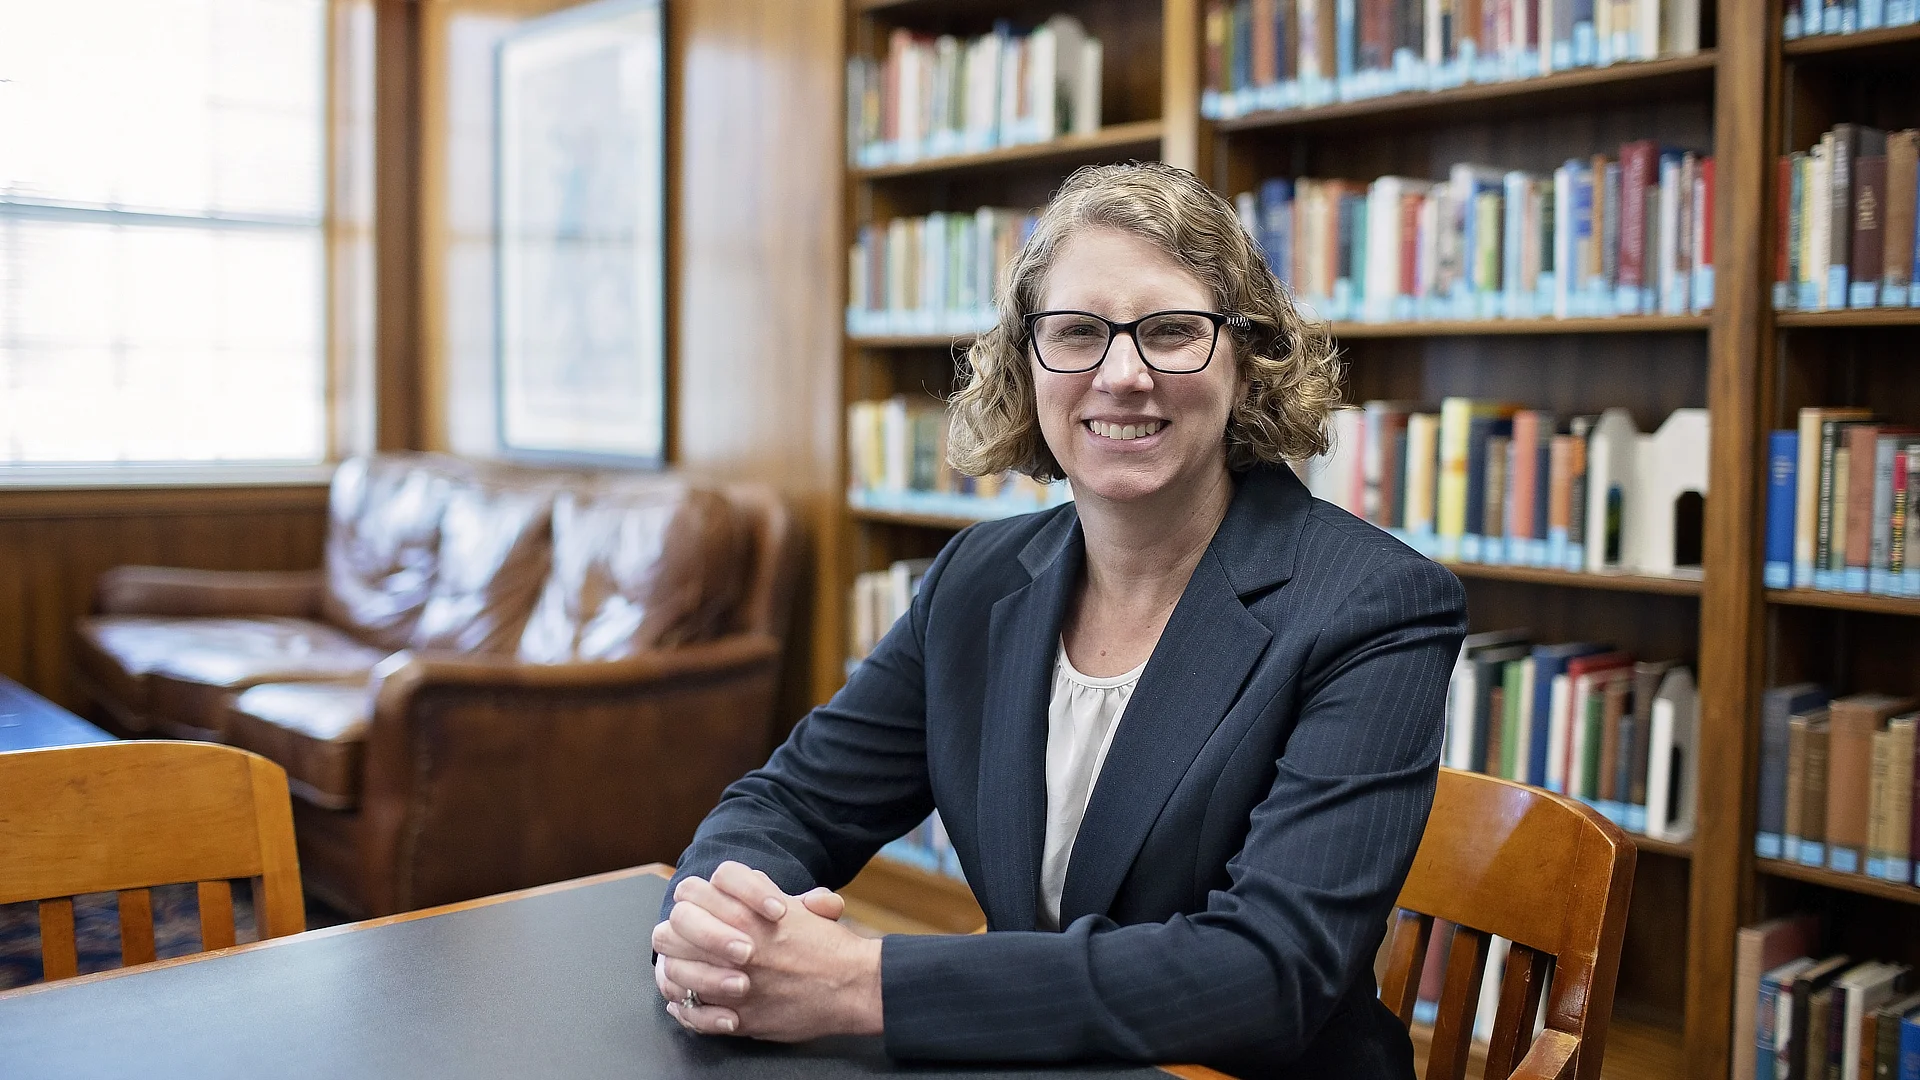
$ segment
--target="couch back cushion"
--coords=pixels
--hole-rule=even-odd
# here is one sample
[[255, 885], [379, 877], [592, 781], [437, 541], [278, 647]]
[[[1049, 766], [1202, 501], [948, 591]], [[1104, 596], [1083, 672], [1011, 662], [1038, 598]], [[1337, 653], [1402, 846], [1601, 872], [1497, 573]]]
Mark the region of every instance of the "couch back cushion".
[[393, 649], [404, 648], [410, 641], [436, 578], [441, 518], [461, 469], [456, 461], [425, 455], [397, 455], [347, 460], [335, 471], [330, 496], [330, 519], [326, 555], [327, 587], [321, 602], [327, 621], [370, 643]]
[[548, 574], [553, 493], [546, 485], [475, 482], [456, 483], [448, 499], [440, 526], [436, 576], [409, 643], [416, 649], [447, 650], [470, 654], [512, 655]]
[[519, 644], [519, 659], [537, 664], [621, 659], [651, 648], [681, 645], [716, 637], [726, 629], [751, 570], [749, 534], [729, 501], [719, 493], [670, 480], [621, 482], [561, 493], [554, 502], [552, 570]]

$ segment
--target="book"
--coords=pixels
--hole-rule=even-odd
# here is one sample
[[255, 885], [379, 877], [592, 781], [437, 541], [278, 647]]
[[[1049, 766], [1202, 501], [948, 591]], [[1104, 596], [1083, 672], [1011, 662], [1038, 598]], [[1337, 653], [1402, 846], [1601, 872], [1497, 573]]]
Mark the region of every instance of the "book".
[[1872, 1076], [1874, 1080], [1892, 1080], [1899, 1075], [1902, 1020], [1920, 1008], [1920, 994], [1910, 994], [1902, 998], [1883, 1005], [1875, 1011], [1876, 1037]]
[[[1872, 515], [1877, 445], [1883, 425], [1865, 423], [1848, 426], [1844, 432], [1847, 461], [1844, 500], [1836, 493], [1835, 518], [1844, 515], [1844, 548], [1836, 552], [1840, 571], [1839, 588], [1849, 592], [1866, 592], [1869, 585], [1873, 534], [1873, 519]], [[1889, 458], [1888, 475], [1890, 480], [1891, 462]]]
[[1758, 1076], [1756, 1062], [1764, 1059], [1768, 1068], [1766, 1075], [1772, 1077], [1772, 1053], [1773, 1001], [1762, 986], [1762, 977], [1796, 958], [1805, 958], [1816, 946], [1819, 930], [1818, 920], [1812, 915], [1796, 915], [1772, 919], [1757, 925], [1740, 929], [1737, 934], [1734, 997], [1734, 1035], [1731, 1048], [1732, 1066], [1729, 1076], [1741, 1080]]
[[1823, 706], [1792, 717], [1789, 728], [1789, 755], [1786, 830], [1783, 846], [1785, 857], [1795, 859], [1804, 865], [1822, 866], [1826, 865], [1827, 760], [1830, 731], [1830, 708]]
[[1911, 880], [1910, 835], [1912, 780], [1917, 713], [1908, 713], [1888, 719], [1886, 729], [1873, 733], [1873, 765], [1867, 870], [1869, 876], [1906, 884]]
[[1675, 660], [1636, 661], [1632, 697], [1632, 712], [1623, 722], [1620, 752], [1627, 781], [1624, 827], [1633, 832], [1650, 833], [1648, 825], [1650, 746], [1653, 701], [1668, 671], [1677, 666]]
[[1812, 956], [1802, 955], [1784, 961], [1776, 967], [1764, 970], [1760, 980], [1756, 1011], [1756, 1070], [1750, 1074], [1761, 1080], [1774, 1080], [1787, 1075], [1795, 1046], [1793, 985], [1800, 975], [1813, 968], [1817, 962]]
[[1599, 706], [1605, 680], [1602, 676], [1622, 671], [1630, 679], [1633, 658], [1624, 652], [1604, 651], [1569, 658], [1556, 680], [1550, 707], [1545, 785], [1549, 790], [1595, 801], [1598, 783], [1587, 779], [1590, 770], [1597, 778], [1599, 745], [1588, 742], [1599, 735], [1600, 711], [1589, 717], [1590, 705]]
[[1449, 767], [1485, 772], [1488, 696], [1505, 663], [1530, 651], [1528, 630], [1517, 629], [1485, 632], [1467, 635], [1450, 681], [1447, 703], [1447, 716], [1442, 759]]
[[1798, 432], [1790, 429], [1770, 432], [1768, 455], [1764, 583], [1767, 588], [1785, 589], [1793, 586], [1794, 511], [1797, 494]]
[[1515, 778], [1537, 786], [1546, 786], [1552, 736], [1552, 681], [1566, 672], [1569, 662], [1575, 658], [1610, 651], [1607, 645], [1582, 642], [1535, 646], [1531, 655], [1533, 688], [1534, 695], [1525, 714], [1527, 756], [1519, 761], [1523, 772]]
[[1789, 832], [1787, 828], [1789, 727], [1793, 717], [1826, 704], [1830, 697], [1824, 688], [1814, 683], [1805, 682], [1766, 689], [1762, 697], [1761, 710], [1760, 762], [1756, 798], [1757, 803], [1755, 849], [1758, 857], [1774, 859], [1795, 857], [1785, 853], [1784, 842]]
[[1837, 978], [1833, 985], [1837, 1007], [1841, 1013], [1838, 1026], [1840, 1034], [1840, 1076], [1851, 1080], [1859, 1076], [1862, 1056], [1862, 1027], [1866, 1017], [1891, 1000], [1904, 988], [1908, 968], [1903, 965], [1880, 962], [1869, 962], [1854, 967]]
[[[1828, 1033], [1826, 1021], [1831, 1001], [1830, 989], [1833, 981], [1851, 964], [1850, 956], [1839, 954], [1819, 961], [1795, 975], [1791, 988], [1792, 1014], [1785, 1063], [1787, 1080], [1813, 1080], [1817, 1076], [1824, 1076]], [[1820, 1007], [1819, 1023], [1814, 1023], [1813, 1009]], [[1820, 1063], [1818, 1073], [1813, 1072], [1816, 1062]]]
[[1887, 164], [1886, 203], [1880, 300], [1883, 307], [1911, 307], [1909, 291], [1916, 248], [1916, 157], [1920, 155], [1920, 131], [1905, 129], [1887, 135]]
[[1873, 733], [1883, 729], [1888, 718], [1914, 705], [1912, 699], [1877, 693], [1862, 693], [1834, 699], [1830, 708], [1831, 735], [1829, 744], [1826, 821], [1827, 865], [1836, 871], [1856, 873], [1864, 870], [1868, 824]]
[[1868, 309], [1879, 306], [1879, 292], [1884, 264], [1884, 222], [1888, 161], [1884, 153], [1861, 155], [1854, 163], [1851, 196], [1852, 227], [1848, 301], [1849, 308]]

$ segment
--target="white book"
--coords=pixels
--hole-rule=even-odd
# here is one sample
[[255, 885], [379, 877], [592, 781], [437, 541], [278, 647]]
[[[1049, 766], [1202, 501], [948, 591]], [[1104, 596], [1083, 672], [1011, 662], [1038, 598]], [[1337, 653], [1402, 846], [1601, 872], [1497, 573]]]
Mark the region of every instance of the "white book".
[[1666, 315], [1685, 314], [1685, 299], [1678, 291], [1681, 278], [1679, 265], [1681, 226], [1680, 210], [1682, 185], [1680, 159], [1675, 155], [1661, 154], [1658, 166], [1658, 249], [1657, 253], [1659, 312]]
[[1498, 1011], [1505, 965], [1511, 949], [1511, 941], [1496, 935], [1491, 938], [1473, 1026], [1473, 1039], [1485, 1042], [1491, 1038]]
[[1697, 693], [1690, 671], [1676, 666], [1662, 680], [1651, 709], [1649, 744], [1647, 835], [1674, 842], [1690, 839], [1693, 829], [1695, 794], [1697, 725]]
[[1803, 268], [1803, 279], [1811, 280], [1814, 297], [1813, 309], [1818, 310], [1833, 306], [1844, 306], [1844, 298], [1830, 298], [1826, 296], [1830, 253], [1829, 235], [1830, 231], [1831, 143], [1830, 135], [1825, 137], [1811, 149], [1809, 187], [1806, 198], [1811, 204], [1807, 211], [1807, 227], [1810, 234], [1808, 242], [1810, 266]]
[[1080, 135], [1096, 135], [1103, 124], [1102, 112], [1103, 46], [1097, 38], [1087, 37], [1081, 46], [1074, 96], [1073, 133]]
[[1676, 56], [1687, 56], [1696, 54], [1699, 49], [1700, 27], [1700, 0], [1662, 0], [1661, 5], [1663, 20], [1661, 31], [1662, 46], [1665, 54]]
[[1053, 138], [1057, 131], [1059, 80], [1061, 65], [1061, 43], [1058, 38], [1055, 20], [1051, 18], [1030, 33], [1026, 38], [1027, 56], [1027, 93], [1028, 111], [1021, 116], [1019, 143], [1043, 142]]
[[1661, 13], [1661, 0], [1634, 0], [1634, 21], [1632, 41], [1633, 59], [1646, 60], [1656, 58], [1660, 53]]
[[[1532, 318], [1530, 284], [1524, 280], [1524, 260], [1527, 232], [1526, 212], [1531, 178], [1525, 171], [1513, 170], [1504, 175], [1502, 262], [1502, 291], [1503, 315], [1507, 318]], [[1524, 5], [1515, 4], [1513, 8], [1517, 10]]]
[[1386, 176], [1375, 180], [1368, 190], [1366, 233], [1366, 275], [1363, 287], [1363, 317], [1370, 321], [1386, 321], [1396, 317], [1395, 300], [1402, 295], [1400, 275], [1404, 217], [1402, 212], [1403, 200], [1410, 195], [1424, 194], [1430, 186], [1425, 182], [1394, 176]]
[[1004, 35], [996, 33], [981, 36], [970, 47], [967, 83], [967, 135], [970, 148], [990, 149], [997, 145], [1000, 107], [1000, 65]]
[[1468, 661], [1467, 649], [1464, 643], [1450, 678], [1446, 708], [1446, 718], [1441, 759], [1446, 766], [1458, 769], [1470, 769], [1472, 757], [1472, 722], [1477, 685], [1477, 675], [1474, 665]]
[[1554, 285], [1554, 316], [1560, 318], [1570, 317], [1577, 276], [1574, 267], [1574, 193], [1578, 178], [1579, 162], [1570, 160], [1555, 170], [1553, 175], [1555, 212], [1553, 230], [1555, 278]]
[[924, 219], [922, 230], [919, 309], [933, 314], [945, 308], [947, 263], [946, 254], [948, 235], [946, 223], [947, 215], [942, 212], [935, 212]]
[[1008, 36], [1002, 41], [999, 58], [998, 117], [996, 143], [1001, 146], [1015, 145], [1023, 140], [1022, 119], [1019, 109], [1023, 96], [1021, 78], [1029, 47], [1028, 38]]
[[1566, 767], [1570, 740], [1575, 739], [1572, 700], [1572, 680], [1563, 672], [1552, 678], [1549, 699], [1549, 734], [1545, 783], [1548, 790], [1561, 794], [1570, 794], [1570, 780]]
[[1909, 970], [1904, 966], [1880, 961], [1860, 965], [1846, 972], [1835, 980], [1834, 986], [1839, 990], [1842, 1001], [1835, 1004], [1843, 1008], [1842, 1077], [1850, 1078], [1859, 1076], [1863, 1051], [1871, 1054], [1871, 1049], [1862, 1046], [1862, 1029], [1864, 1017], [1893, 999], [1899, 979]]
[[896, 153], [911, 159], [919, 157], [922, 151], [921, 141], [925, 133], [922, 123], [923, 117], [919, 106], [925, 74], [923, 70], [924, 49], [915, 43], [902, 50], [897, 67], [897, 95], [893, 103], [896, 114]]
[[1629, 551], [1624, 542], [1632, 526], [1631, 488], [1637, 464], [1637, 429], [1626, 409], [1612, 408], [1604, 411], [1589, 435], [1587, 460], [1588, 478], [1586, 517], [1586, 568], [1590, 573], [1622, 568], [1621, 561], [1608, 559], [1607, 524], [1610, 500], [1618, 500], [1621, 535], [1620, 554]]
[[1437, 69], [1448, 60], [1444, 53], [1442, 31], [1442, 11], [1441, 0], [1423, 0], [1423, 58], [1430, 71]]

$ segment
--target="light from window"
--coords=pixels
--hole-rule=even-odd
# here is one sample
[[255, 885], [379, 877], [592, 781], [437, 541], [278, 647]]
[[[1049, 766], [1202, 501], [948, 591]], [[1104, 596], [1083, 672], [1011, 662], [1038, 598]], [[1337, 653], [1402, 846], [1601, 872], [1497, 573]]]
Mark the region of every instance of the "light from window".
[[326, 0], [0, 0], [0, 465], [319, 461], [326, 456], [325, 271]]

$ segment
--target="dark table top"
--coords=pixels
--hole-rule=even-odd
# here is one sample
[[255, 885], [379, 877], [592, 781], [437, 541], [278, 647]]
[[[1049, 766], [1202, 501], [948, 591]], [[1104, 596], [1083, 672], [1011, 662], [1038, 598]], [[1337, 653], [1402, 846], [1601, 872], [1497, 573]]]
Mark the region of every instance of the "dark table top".
[[113, 741], [113, 736], [10, 680], [0, 675], [0, 752], [27, 749], [36, 749], [85, 743]]
[[443, 909], [439, 912], [343, 926], [131, 971], [0, 993], [0, 1075], [12, 1080], [100, 1077], [261, 1077], [370, 1078], [601, 1077], [640, 1080], [723, 1077], [751, 1080], [829, 1080], [900, 1072], [931, 1080], [965, 1077], [1077, 1077], [1083, 1080], [1165, 1080], [1166, 1074], [1148, 1067], [1098, 1066], [1056, 1070], [902, 1067], [886, 1058], [877, 1039], [838, 1038], [795, 1047], [687, 1035], [666, 1015], [648, 969], [649, 937], [667, 881], [657, 873], [637, 869]]

